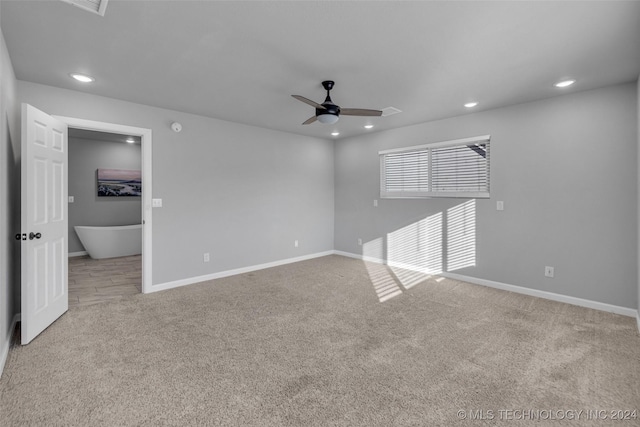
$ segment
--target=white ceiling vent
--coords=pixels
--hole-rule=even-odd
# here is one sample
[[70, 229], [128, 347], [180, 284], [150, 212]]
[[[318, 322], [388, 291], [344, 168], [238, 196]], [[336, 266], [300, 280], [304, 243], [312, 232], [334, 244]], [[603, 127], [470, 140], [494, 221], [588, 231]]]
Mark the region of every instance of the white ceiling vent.
[[381, 110], [382, 112], [382, 116], [388, 116], [396, 114], [403, 112], [402, 111], [394, 107], [386, 107]]
[[108, 0], [61, 0], [63, 1], [83, 9], [97, 14], [101, 16], [104, 16]]

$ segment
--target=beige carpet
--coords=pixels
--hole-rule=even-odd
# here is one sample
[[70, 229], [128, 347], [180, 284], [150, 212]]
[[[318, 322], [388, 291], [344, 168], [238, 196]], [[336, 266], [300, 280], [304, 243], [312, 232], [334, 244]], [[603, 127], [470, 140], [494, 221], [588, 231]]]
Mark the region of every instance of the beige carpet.
[[[638, 426], [640, 421], [611, 421], [611, 411], [640, 410], [640, 343], [634, 319], [453, 281], [429, 279], [399, 293], [381, 304], [378, 276], [385, 273], [354, 259], [331, 256], [148, 295], [136, 295], [125, 301], [73, 308], [27, 347], [12, 347], [0, 384], [0, 425], [5, 426], [156, 426], [160, 425], [343, 426], [599, 425]], [[589, 420], [585, 412], [577, 419], [580, 409], [609, 419]], [[529, 421], [535, 415], [553, 420]]]

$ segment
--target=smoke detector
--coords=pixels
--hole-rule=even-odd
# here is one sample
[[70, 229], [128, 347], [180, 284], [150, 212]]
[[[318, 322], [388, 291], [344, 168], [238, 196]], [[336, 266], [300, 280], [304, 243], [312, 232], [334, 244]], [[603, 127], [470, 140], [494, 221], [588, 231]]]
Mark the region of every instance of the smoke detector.
[[62, 0], [62, 1], [78, 7], [101, 16], [104, 16], [108, 0]]

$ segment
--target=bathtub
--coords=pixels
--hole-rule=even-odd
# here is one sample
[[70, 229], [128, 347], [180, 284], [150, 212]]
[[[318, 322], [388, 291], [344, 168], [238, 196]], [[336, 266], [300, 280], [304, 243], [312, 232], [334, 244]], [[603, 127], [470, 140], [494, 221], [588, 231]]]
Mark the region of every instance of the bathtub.
[[83, 246], [91, 258], [97, 259], [118, 257], [141, 254], [142, 250], [142, 223], [137, 225], [115, 226], [75, 226], [74, 228]]

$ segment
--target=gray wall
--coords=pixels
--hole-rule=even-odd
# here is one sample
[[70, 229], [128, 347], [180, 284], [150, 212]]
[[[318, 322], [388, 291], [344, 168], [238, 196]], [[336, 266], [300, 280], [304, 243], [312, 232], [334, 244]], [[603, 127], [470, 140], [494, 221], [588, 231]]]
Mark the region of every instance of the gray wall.
[[[334, 200], [333, 141], [295, 135], [81, 93], [18, 80], [19, 99], [53, 115], [59, 115], [153, 129], [153, 198], [163, 198], [163, 207], [153, 209], [153, 283], [157, 284], [332, 250]], [[174, 133], [169, 127], [174, 120], [183, 124], [182, 133]], [[203, 252], [211, 253], [211, 262], [203, 263]], [[294, 240], [299, 240], [299, 247], [294, 247]]]
[[69, 220], [69, 253], [85, 251], [73, 227], [77, 225], [94, 226], [128, 225], [141, 223], [142, 213], [142, 203], [140, 197], [97, 197], [96, 170], [102, 168], [141, 170], [141, 152], [139, 144], [131, 144], [69, 137], [68, 179], [69, 183], [69, 196], [74, 196], [74, 203], [69, 204], [68, 216]]
[[10, 329], [14, 315], [20, 311], [19, 298], [19, 289], [14, 284], [19, 286], [20, 274], [20, 244], [12, 238], [15, 233], [19, 232], [20, 222], [20, 201], [19, 197], [20, 183], [19, 159], [20, 153], [20, 135], [19, 106], [16, 95], [16, 81], [14, 73], [2, 33], [0, 28], [0, 368], [9, 347], [11, 335]]
[[[461, 204], [464, 199], [380, 200], [377, 209], [372, 201], [379, 198], [379, 150], [487, 134], [491, 134], [491, 199], [478, 200], [476, 204], [476, 266], [456, 270], [457, 274], [633, 308], [637, 300], [638, 225], [637, 204], [638, 170], [637, 90], [635, 82], [472, 114], [344, 140], [336, 143], [335, 156], [335, 249], [358, 254], [364, 249], [356, 243], [359, 237], [366, 243], [382, 238], [383, 243], [389, 233], [433, 215], [446, 214], [448, 208]], [[555, 279], [544, 278], [544, 266], [555, 266]], [[496, 201], [505, 201], [505, 211], [496, 211]]]

